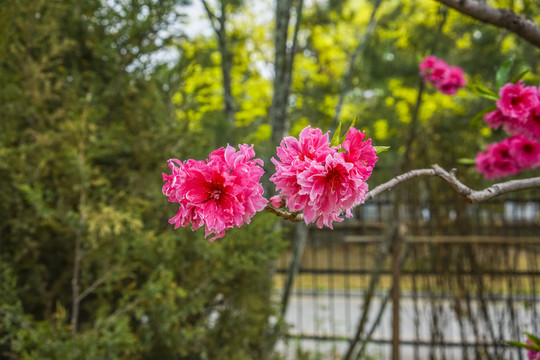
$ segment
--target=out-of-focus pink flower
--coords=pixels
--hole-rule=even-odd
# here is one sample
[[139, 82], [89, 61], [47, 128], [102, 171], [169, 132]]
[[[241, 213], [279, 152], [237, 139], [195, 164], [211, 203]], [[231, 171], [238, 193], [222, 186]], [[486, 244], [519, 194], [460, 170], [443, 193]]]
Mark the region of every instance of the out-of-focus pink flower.
[[488, 146], [488, 153], [492, 154], [494, 168], [498, 177], [502, 177], [517, 174], [522, 170], [518, 164], [516, 160], [512, 155], [512, 149], [508, 138], [500, 142], [492, 145]]
[[442, 79], [435, 86], [444, 94], [448, 95], [452, 95], [456, 94], [458, 90], [466, 85], [466, 81], [465, 76], [462, 69], [458, 67], [454, 66], [449, 66], [446, 70]]
[[274, 208], [278, 209], [285, 206], [285, 202], [281, 195], [275, 195], [270, 198], [270, 203]]
[[498, 109], [494, 110], [494, 111], [484, 114], [483, 118], [490, 128], [495, 129], [496, 129], [503, 125], [508, 119], [507, 117], [502, 114], [502, 112]]
[[426, 77], [430, 75], [437, 62], [440, 61], [437, 57], [433, 56], [428, 56], [423, 59], [423, 61], [419, 64], [420, 74], [422, 77]]
[[509, 83], [500, 88], [499, 94], [500, 98], [496, 103], [503, 115], [516, 118], [520, 121], [525, 122], [531, 110], [539, 104], [538, 92], [537, 88], [532, 86], [524, 86], [521, 80], [516, 84]]
[[531, 109], [529, 115], [525, 124], [526, 130], [524, 135], [536, 140], [536, 141], [540, 141], [540, 102], [538, 105]]
[[363, 202], [368, 188], [365, 182], [369, 177], [378, 158], [370, 140], [364, 141], [365, 134], [353, 128], [349, 128], [343, 148], [347, 152], [338, 152], [338, 147], [330, 147], [327, 134], [323, 135], [319, 129], [312, 129], [308, 126], [300, 133], [299, 140], [290, 137], [283, 140], [277, 151], [278, 159], [271, 159], [276, 167], [276, 173], [269, 179], [276, 184], [276, 190], [286, 197], [286, 206], [292, 211], [298, 211], [303, 210], [305, 222], [310, 223], [315, 222], [318, 227], [326, 226], [332, 228], [332, 221], [342, 221], [340, 215], [344, 210], [347, 217], [352, 216], [351, 208]]
[[430, 82], [434, 84], [438, 83], [443, 80], [448, 68], [448, 64], [442, 60], [434, 56], [428, 56], [419, 64], [420, 73], [424, 80]]
[[263, 188], [259, 180], [264, 172], [262, 168], [263, 162], [259, 159], [252, 159], [255, 155], [252, 147], [242, 143], [237, 152], [233, 147], [221, 148], [212, 152], [206, 162], [202, 161], [189, 160], [182, 162], [176, 159], [168, 160], [172, 174], [163, 174], [164, 185], [162, 190], [171, 202], [179, 202], [179, 208], [178, 213], [168, 221], [176, 227], [191, 225], [192, 231], [205, 225], [205, 237], [214, 234], [210, 241], [223, 237], [226, 230], [250, 222], [252, 216], [266, 206], [267, 200], [262, 196]]
[[498, 143], [491, 144], [486, 147], [486, 152], [477, 154], [476, 161], [477, 171], [483, 174], [486, 178], [491, 179], [514, 175], [524, 170], [536, 168], [540, 165], [540, 144], [521, 135], [516, 135], [505, 139]]
[[502, 126], [505, 131], [511, 134], [526, 134], [530, 131], [526, 127], [525, 123], [516, 118], [512, 117], [506, 116], [498, 109], [484, 115], [484, 120], [488, 125], [491, 129], [497, 129]]
[[483, 174], [488, 179], [492, 179], [512, 175], [519, 173], [520, 169], [515, 160], [510, 154], [510, 149], [506, 141], [501, 142], [488, 145], [485, 153], [479, 153], [476, 158], [477, 171]]
[[485, 122], [492, 128], [496, 129], [502, 126], [504, 130], [513, 135], [498, 143], [489, 145], [484, 153], [477, 154], [476, 161], [477, 170], [487, 178], [497, 178], [516, 174], [524, 170], [533, 169], [540, 166], [540, 89], [533, 86], [524, 86], [521, 80], [517, 84], [509, 83], [500, 88], [499, 94], [500, 98], [496, 103], [497, 109], [484, 115]]
[[487, 152], [479, 152], [476, 157], [475, 160], [477, 172], [483, 174], [485, 178], [489, 179], [496, 178], [492, 158]]
[[[527, 354], [528, 360], [540, 360], [540, 351], [538, 352], [534, 351], [536, 350], [529, 350], [531, 349], [527, 350]], [[534, 345], [533, 344], [530, 340], [526, 340], [526, 344], [530, 345]]]
[[440, 91], [444, 94], [453, 95], [461, 88], [466, 85], [466, 79], [462, 69], [455, 66], [450, 66], [442, 60], [434, 56], [428, 56], [419, 65], [421, 75], [425, 81], [430, 83], [436, 87]]
[[540, 144], [524, 136], [520, 135], [515, 135], [507, 139], [509, 146], [511, 155], [515, 160], [519, 167], [524, 170], [533, 169], [540, 166]]
[[502, 126], [505, 131], [511, 134], [519, 134], [534, 140], [539, 141], [540, 139], [540, 103], [534, 107], [532, 107], [524, 119], [506, 116], [502, 113], [500, 109], [497, 109], [484, 115], [484, 120], [490, 128], [496, 129]]

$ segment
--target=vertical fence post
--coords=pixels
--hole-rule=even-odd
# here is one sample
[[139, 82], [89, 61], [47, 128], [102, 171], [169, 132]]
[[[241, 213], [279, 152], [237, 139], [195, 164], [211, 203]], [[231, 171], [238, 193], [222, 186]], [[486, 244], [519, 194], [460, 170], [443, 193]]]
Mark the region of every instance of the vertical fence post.
[[401, 235], [399, 225], [394, 233], [392, 251], [392, 292], [391, 294], [393, 311], [392, 316], [392, 360], [399, 360], [400, 356], [399, 352], [400, 344], [400, 299], [401, 293], [400, 289], [401, 263]]
[[308, 238], [308, 231], [307, 226], [303, 223], [297, 223], [295, 227], [295, 235], [293, 253], [290, 265], [288, 270], [287, 277], [282, 294], [281, 305], [281, 317], [284, 318], [285, 317], [292, 289], [295, 277], [298, 273], [300, 269], [301, 264], [306, 243]]

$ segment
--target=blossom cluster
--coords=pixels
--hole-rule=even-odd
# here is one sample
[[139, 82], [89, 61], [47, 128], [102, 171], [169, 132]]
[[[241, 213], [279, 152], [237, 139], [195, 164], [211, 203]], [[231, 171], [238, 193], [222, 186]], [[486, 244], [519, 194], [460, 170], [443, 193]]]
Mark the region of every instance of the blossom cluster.
[[245, 223], [250, 223], [252, 215], [266, 207], [267, 201], [262, 195], [263, 189], [260, 179], [264, 171], [262, 167], [263, 163], [261, 159], [252, 159], [255, 155], [253, 147], [245, 144], [241, 144], [238, 151], [233, 147], [220, 148], [212, 152], [206, 161], [198, 161], [191, 159], [183, 162], [176, 159], [169, 160], [170, 174], [163, 174], [164, 183], [162, 190], [170, 202], [176, 202], [180, 205], [177, 214], [168, 221], [176, 227], [191, 225], [192, 231], [205, 225], [205, 237], [214, 234], [210, 241], [223, 237], [226, 230], [241, 226]]
[[300, 134], [298, 139], [291, 137], [285, 137], [277, 149], [277, 158], [271, 158], [277, 171], [270, 179], [285, 198], [285, 204], [289, 210], [294, 212], [303, 210], [304, 219], [306, 223], [315, 223], [320, 229], [324, 226], [331, 228], [333, 220], [339, 222], [343, 220], [340, 216], [343, 211], [347, 217], [352, 217], [351, 208], [364, 202], [368, 187], [366, 181], [371, 175], [374, 165], [378, 159], [375, 148], [371, 144], [371, 139], [364, 140], [366, 134], [351, 127], [348, 132], [344, 142], [339, 146], [331, 146], [327, 133], [323, 135], [320, 129], [312, 129], [309, 125]]
[[466, 80], [463, 72], [460, 67], [448, 65], [445, 61], [434, 56], [428, 56], [419, 64], [420, 74], [423, 77], [424, 81], [432, 84], [442, 93], [448, 95], [452, 95], [456, 94], [458, 90], [466, 85]]
[[524, 170], [532, 169], [540, 166], [540, 89], [533, 86], [526, 86], [520, 81], [516, 84], [510, 83], [503, 86], [498, 93], [500, 98], [496, 103], [497, 109], [484, 115], [484, 120], [493, 130], [501, 127], [507, 132], [514, 135], [500, 142], [489, 145], [484, 152], [478, 153], [476, 159], [477, 170], [487, 178], [497, 178], [516, 174]]
[[[344, 220], [339, 216], [344, 211], [347, 217], [352, 216], [351, 208], [363, 203], [368, 189], [366, 181], [370, 176], [377, 159], [376, 150], [371, 144], [371, 139], [365, 139], [365, 133], [351, 127], [341, 145], [331, 147], [327, 133], [323, 135], [320, 129], [312, 129], [309, 125], [300, 134], [299, 139], [287, 136], [276, 150], [278, 159], [272, 158], [277, 171], [270, 179], [281, 194], [270, 198], [271, 205], [276, 208], [287, 206], [291, 212], [303, 211], [305, 223], [316, 223], [318, 227], [326, 226], [332, 228], [332, 222]], [[192, 231], [205, 226], [205, 237], [214, 234], [210, 241], [223, 237], [226, 230], [249, 223], [253, 215], [267, 206], [268, 201], [262, 196], [263, 187], [259, 180], [264, 172], [262, 160], [254, 157], [253, 145], [241, 144], [238, 151], [230, 146], [213, 151], [206, 161], [170, 159], [169, 164], [171, 174], [163, 174], [163, 194], [168, 196], [168, 200], [179, 204], [179, 209], [176, 215], [168, 221], [177, 228], [191, 225]]]
[[505, 139], [498, 143], [494, 143], [487, 146], [486, 151], [478, 153], [475, 160], [476, 162], [477, 171], [489, 179], [497, 178], [517, 174], [522, 171], [535, 168], [540, 166], [540, 144], [522, 135], [514, 135]]

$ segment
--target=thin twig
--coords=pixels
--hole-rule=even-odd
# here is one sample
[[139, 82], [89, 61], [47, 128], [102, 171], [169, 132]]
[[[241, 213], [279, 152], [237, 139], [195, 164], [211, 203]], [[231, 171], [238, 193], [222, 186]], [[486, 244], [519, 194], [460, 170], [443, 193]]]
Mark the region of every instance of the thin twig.
[[264, 210], [268, 212], [272, 213], [286, 220], [288, 220], [292, 222], [300, 222], [304, 220], [303, 218], [303, 214], [297, 213], [291, 213], [284, 210], [277, 209], [269, 205], [267, 205]]
[[[412, 170], [397, 176], [373, 189], [366, 194], [365, 202], [371, 200], [380, 194], [393, 188], [399, 184], [417, 177], [424, 176], [437, 176], [448, 182], [453, 189], [459, 194], [464, 197], [467, 202], [472, 203], [476, 203], [483, 202], [506, 193], [535, 188], [540, 188], [540, 177], [535, 177], [526, 179], [514, 180], [494, 184], [482, 190], [474, 190], [469, 187], [458, 180], [455, 174], [456, 170], [447, 171], [435, 163], [432, 168]], [[267, 206], [265, 210], [292, 222], [299, 222], [304, 220], [303, 214], [299, 213], [293, 213]]]
[[105, 318], [100, 321], [96, 321], [92, 329], [95, 331], [108, 322], [122, 314], [130, 311], [138, 305], [141, 301], [142, 300], [138, 298], [126, 304], [124, 307], [116, 309], [116, 310]]
[[93, 291], [107, 280], [110, 276], [116, 272], [116, 268], [113, 268], [104, 273], [103, 275], [94, 281], [91, 285], [78, 295], [77, 300], [79, 302], [81, 302], [86, 296], [90, 295]]

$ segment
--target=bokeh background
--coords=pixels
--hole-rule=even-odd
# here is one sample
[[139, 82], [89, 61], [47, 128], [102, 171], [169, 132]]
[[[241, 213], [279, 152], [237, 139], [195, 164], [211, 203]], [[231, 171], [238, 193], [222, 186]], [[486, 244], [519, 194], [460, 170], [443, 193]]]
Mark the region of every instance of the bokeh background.
[[[528, 280], [517, 286], [512, 277], [488, 284], [466, 274], [463, 281], [415, 285], [405, 278], [404, 290], [431, 293], [442, 289], [463, 299], [481, 299], [487, 287], [503, 295], [536, 294], [533, 284], [538, 280], [538, 243], [530, 239], [540, 234], [539, 190], [524, 191], [483, 207], [470, 208], [444, 181], [423, 178], [357, 210], [356, 216], [335, 233], [301, 229], [267, 213], [256, 214], [251, 225], [228, 231], [226, 237], [213, 243], [204, 239], [204, 230], [175, 229], [167, 222], [178, 210], [160, 191], [168, 159], [204, 159], [215, 148], [242, 143], [254, 144], [256, 153], [265, 160], [265, 182], [274, 171], [270, 159], [283, 135], [296, 135], [307, 125], [333, 131], [341, 120], [357, 119], [357, 128], [365, 130], [375, 145], [391, 146], [383, 153], [369, 182], [371, 188], [402, 172], [436, 163], [447, 169], [456, 168], [461, 180], [475, 189], [490, 185], [462, 158], [472, 158], [487, 144], [505, 136], [486, 127], [477, 114], [494, 104], [471, 91], [476, 83], [496, 91], [495, 75], [503, 63], [511, 58], [510, 78], [529, 68], [524, 80], [531, 85], [539, 84], [540, 64], [538, 49], [509, 31], [474, 20], [433, 0], [275, 0], [192, 0], [2, 0], [0, 10], [0, 359], [221, 359], [340, 358], [344, 351], [323, 354], [314, 347], [302, 351], [301, 333], [343, 343], [354, 334], [355, 317], [345, 333], [320, 333], [291, 324], [299, 315], [286, 316], [284, 296], [295, 289], [286, 281], [304, 267], [318, 273], [345, 269], [345, 263], [359, 262], [360, 275], [349, 270], [348, 284], [323, 273], [320, 282], [295, 282], [296, 291], [360, 291], [361, 296], [369, 294], [371, 274], [377, 269], [376, 257], [388, 254], [387, 278], [377, 276], [379, 290], [391, 287], [391, 253], [384, 246], [363, 248], [352, 261], [344, 258], [358, 251], [349, 247], [370, 240], [359, 236], [376, 235], [385, 239], [396, 233], [427, 237], [407, 269], [428, 271], [444, 260], [445, 269], [468, 269], [478, 274], [490, 264], [506, 263], [498, 272], [528, 271]], [[430, 53], [464, 69], [470, 86], [449, 97], [420, 82], [418, 63]], [[429, 238], [442, 235], [483, 236], [508, 235], [504, 247], [485, 253], [487, 246], [432, 245]], [[499, 348], [471, 353], [470, 357], [523, 356], [504, 347], [503, 337], [538, 329], [538, 317], [529, 318], [512, 333], [489, 334]], [[489, 6], [508, 8], [540, 24], [540, 3], [532, 0], [487, 0]], [[526, 237], [527, 247], [515, 250], [518, 256], [504, 262], [501, 257], [512, 252], [513, 237]], [[323, 244], [324, 267], [303, 259]], [[472, 323], [481, 323], [482, 316], [462, 307], [461, 320], [469, 314]], [[432, 332], [426, 346], [440, 340], [445, 328]], [[450, 274], [432, 274], [425, 279], [449, 279]], [[534, 254], [525, 267], [519, 253]], [[444, 358], [444, 352], [431, 351], [426, 358]], [[463, 337], [483, 340], [481, 330]], [[540, 312], [534, 296], [527, 308]], [[539, 172], [530, 171], [517, 177], [538, 176]], [[509, 317], [495, 323], [506, 328]]]

